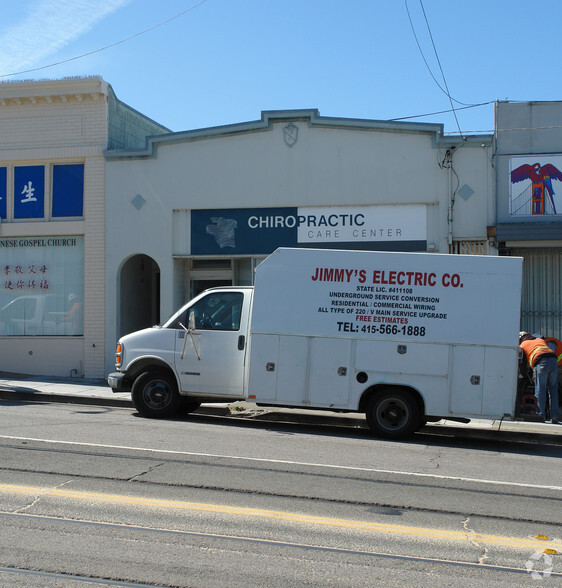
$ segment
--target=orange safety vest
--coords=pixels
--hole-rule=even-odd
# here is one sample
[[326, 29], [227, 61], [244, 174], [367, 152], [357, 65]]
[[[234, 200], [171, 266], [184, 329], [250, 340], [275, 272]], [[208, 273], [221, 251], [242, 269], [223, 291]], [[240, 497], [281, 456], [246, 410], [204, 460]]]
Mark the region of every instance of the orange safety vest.
[[529, 364], [532, 368], [536, 364], [540, 357], [542, 355], [547, 353], [552, 354], [554, 353], [550, 347], [549, 348], [544, 339], [534, 338], [536, 339], [525, 340], [521, 342], [519, 346], [523, 349], [526, 354]]
[[547, 344], [547, 345], [551, 342], [555, 343], [556, 345], [554, 352], [556, 355], [559, 366], [562, 366], [562, 341], [552, 337], [546, 337], [548, 338], [544, 338], [544, 340]]

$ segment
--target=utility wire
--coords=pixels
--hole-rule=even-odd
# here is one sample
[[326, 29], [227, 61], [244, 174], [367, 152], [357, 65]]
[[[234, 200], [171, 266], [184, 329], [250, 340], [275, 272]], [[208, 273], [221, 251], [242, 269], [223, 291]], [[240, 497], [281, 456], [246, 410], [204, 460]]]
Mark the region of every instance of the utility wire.
[[[415, 28], [413, 23], [409, 9], [407, 0], [404, 0], [406, 10], [412, 31], [415, 40], [419, 51], [428, 71], [436, 84], [443, 93], [446, 94], [448, 93], [442, 87], [434, 75], [428, 63], [416, 34]], [[463, 104], [457, 100], [454, 101]]]
[[423, 4], [423, 0], [419, 0], [427, 27], [431, 41], [440, 71], [447, 91], [446, 93], [449, 99], [456, 123], [461, 137], [463, 136], [457, 116], [451, 95], [448, 86], [445, 75], [442, 68], [439, 57], [433, 38], [430, 27]]
[[[422, 114], [403, 117], [399, 117], [388, 119], [390, 121], [398, 121], [424, 117], [453, 112], [449, 109], [446, 110], [436, 111], [434, 112]], [[469, 105], [462, 107], [456, 109], [458, 110], [464, 110], [478, 107], [486, 105], [492, 104], [496, 101], [494, 100], [481, 103]]]
[[145, 34], [172, 21], [197, 8], [209, 0], [202, 0], [195, 5], [159, 23], [119, 41], [113, 43], [92, 51], [77, 56], [44, 66], [7, 74], [0, 74], [0, 78], [9, 77], [33, 72], [38, 71], [80, 59], [106, 50]]
[[[459, 131], [462, 137], [462, 132], [457, 117], [453, 101], [468, 108], [481, 105], [483, 104], [470, 105], [462, 102], [452, 97], [448, 88], [446, 80], [444, 75], [433, 39], [428, 21], [422, 1], [420, 0], [420, 4], [422, 9], [433, 47], [445, 85], [446, 89], [443, 88], [434, 75], [425, 56], [422, 48], [417, 36], [408, 5], [408, 1], [404, 0], [406, 10], [414, 38], [421, 56], [432, 78], [441, 91], [448, 97], [451, 104], [451, 110], [444, 111], [435, 113], [435, 114], [439, 114], [452, 111], [455, 117]], [[403, 117], [406, 118], [416, 118], [414, 117]], [[404, 120], [402, 119], [392, 119], [395, 120]], [[423, 117], [427, 115], [419, 115]]]

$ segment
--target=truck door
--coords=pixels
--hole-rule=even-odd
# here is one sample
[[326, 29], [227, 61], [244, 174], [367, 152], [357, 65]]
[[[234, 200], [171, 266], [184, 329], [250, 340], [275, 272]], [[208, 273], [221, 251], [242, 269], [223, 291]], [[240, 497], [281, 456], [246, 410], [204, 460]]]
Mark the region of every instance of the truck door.
[[464, 416], [469, 415], [482, 415], [482, 401], [484, 374], [484, 348], [480, 346], [454, 345], [452, 352], [452, 370], [450, 398], [450, 410], [452, 414]]
[[188, 308], [182, 324], [188, 328], [191, 316], [191, 324], [187, 331], [181, 328], [176, 331], [175, 362], [182, 390], [195, 394], [214, 396], [244, 397], [244, 372], [247, 344], [247, 328], [249, 317], [249, 303], [250, 297], [239, 291], [218, 291], [209, 293]]

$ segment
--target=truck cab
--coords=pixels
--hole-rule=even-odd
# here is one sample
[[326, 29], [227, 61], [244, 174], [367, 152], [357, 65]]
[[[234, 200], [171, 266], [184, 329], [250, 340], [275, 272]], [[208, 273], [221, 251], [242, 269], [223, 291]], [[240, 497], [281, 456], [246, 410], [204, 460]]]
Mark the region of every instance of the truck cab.
[[253, 295], [253, 287], [223, 287], [207, 290], [189, 302], [161, 325], [142, 330], [123, 337], [119, 340], [116, 356], [116, 372], [109, 375], [108, 382], [114, 391], [131, 391], [133, 403], [139, 412], [146, 416], [168, 416], [184, 406], [187, 412], [195, 410], [202, 402], [229, 402], [244, 399], [246, 378], [245, 368], [248, 351], [248, 335]]

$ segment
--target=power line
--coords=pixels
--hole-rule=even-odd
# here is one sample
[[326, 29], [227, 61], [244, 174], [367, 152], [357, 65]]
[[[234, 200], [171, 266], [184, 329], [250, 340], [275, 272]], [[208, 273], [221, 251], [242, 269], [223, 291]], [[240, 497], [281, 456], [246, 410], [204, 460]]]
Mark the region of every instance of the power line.
[[446, 92], [441, 86], [435, 77], [426, 59], [423, 51], [417, 36], [415, 30], [409, 9], [408, 5], [407, 0], [404, 0], [406, 10], [411, 27], [418, 49], [425, 64], [431, 76], [436, 84], [443, 93], [446, 94]]
[[[422, 114], [403, 117], [398, 117], [387, 120], [394, 121], [398, 121], [419, 118], [441, 114], [444, 114], [452, 112], [451, 108], [446, 110], [436, 111], [434, 112]], [[486, 105], [492, 104], [496, 101], [494, 100], [481, 103], [469, 105], [462, 107], [456, 109], [458, 110], [464, 110], [478, 107]]]
[[431, 41], [440, 71], [447, 91], [446, 93], [450, 101], [451, 107], [453, 111], [454, 117], [461, 137], [463, 136], [457, 116], [450, 93], [446, 79], [445, 75], [442, 68], [439, 57], [433, 38], [430, 27], [423, 4], [422, 0], [419, 0], [427, 27]]
[[159, 23], [119, 41], [113, 43], [92, 51], [77, 56], [44, 66], [7, 74], [0, 74], [0, 78], [9, 77], [34, 72], [53, 67], [89, 56], [106, 50], [131, 40], [147, 33], [172, 21], [197, 8], [209, 0], [202, 0], [195, 5]]
[[[438, 81], [433, 73], [425, 56], [422, 48], [417, 36], [408, 5], [408, 1], [404, 0], [406, 10], [410, 24], [418, 49], [427, 68], [432, 78], [438, 87], [449, 99], [451, 106], [451, 110], [443, 111], [444, 112], [453, 112], [459, 131], [462, 137], [462, 133], [453, 103], [453, 101], [466, 107], [478, 106], [482, 104], [474, 105], [470, 105], [462, 102], [456, 99], [451, 96], [439, 58], [425, 11], [422, 0], [420, 0], [420, 4], [432, 44], [446, 89], [443, 88]], [[440, 114], [443, 112], [438, 112], [436, 114]], [[396, 121], [401, 119], [392, 119]], [[427, 115], [419, 115], [423, 117]], [[406, 117], [409, 118], [416, 118], [414, 117]]]

